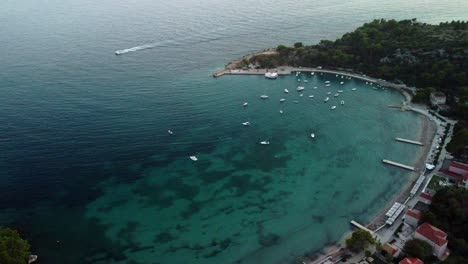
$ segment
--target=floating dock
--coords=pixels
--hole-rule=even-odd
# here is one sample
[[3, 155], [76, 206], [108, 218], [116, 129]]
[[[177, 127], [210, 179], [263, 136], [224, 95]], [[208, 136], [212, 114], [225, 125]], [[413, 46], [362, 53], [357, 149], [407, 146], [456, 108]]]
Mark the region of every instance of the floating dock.
[[353, 220], [349, 222], [351, 223], [351, 224], [363, 230], [367, 231], [372, 234], [374, 233], [373, 231], [364, 226]]
[[418, 146], [422, 146], [425, 145], [421, 142], [410, 140], [397, 137], [395, 139], [398, 141], [407, 143], [411, 144], [420, 145]]
[[388, 164], [402, 168], [413, 171], [417, 171], [417, 169], [411, 166], [406, 165], [392, 161], [384, 159], [383, 161], [382, 159], [382, 162]]

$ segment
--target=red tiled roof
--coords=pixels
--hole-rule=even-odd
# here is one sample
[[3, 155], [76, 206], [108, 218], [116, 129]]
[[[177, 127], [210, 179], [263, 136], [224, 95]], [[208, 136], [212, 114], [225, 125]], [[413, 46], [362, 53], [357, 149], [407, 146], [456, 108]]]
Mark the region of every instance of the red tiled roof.
[[421, 197], [425, 199], [433, 201], [432, 200], [432, 196], [430, 194], [423, 192], [420, 194], [420, 198]]
[[413, 210], [411, 209], [406, 212], [407, 215], [412, 217], [418, 220], [419, 220], [421, 216], [421, 212], [417, 210]]
[[442, 246], [448, 242], [446, 238], [447, 234], [441, 230], [433, 226], [428, 223], [425, 223], [421, 225], [416, 229], [416, 232], [425, 237], [439, 246]]
[[459, 174], [459, 173], [452, 172], [446, 169], [439, 169], [439, 173], [440, 172], [448, 176], [454, 177], [451, 179], [454, 180], [456, 182], [460, 182], [465, 179], [468, 179], [468, 173], [463, 174]]
[[450, 166], [453, 167], [464, 170], [467, 172], [468, 172], [468, 165], [463, 163], [452, 161], [454, 162], [451, 162]]
[[398, 263], [400, 264], [424, 264], [424, 262], [418, 258], [405, 258]]

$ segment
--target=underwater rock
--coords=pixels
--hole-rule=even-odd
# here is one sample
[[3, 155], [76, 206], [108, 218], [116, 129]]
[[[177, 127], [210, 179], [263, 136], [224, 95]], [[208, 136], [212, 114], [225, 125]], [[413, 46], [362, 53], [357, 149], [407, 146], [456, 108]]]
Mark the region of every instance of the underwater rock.
[[258, 241], [262, 246], [269, 247], [274, 245], [277, 244], [280, 238], [279, 235], [277, 235], [273, 233], [269, 233], [266, 235], [260, 235], [259, 237], [259, 241]]

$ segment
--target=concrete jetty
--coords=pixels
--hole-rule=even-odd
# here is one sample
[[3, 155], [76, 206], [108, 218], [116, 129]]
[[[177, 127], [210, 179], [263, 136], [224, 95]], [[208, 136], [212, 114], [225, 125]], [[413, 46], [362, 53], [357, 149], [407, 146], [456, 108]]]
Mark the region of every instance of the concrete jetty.
[[382, 162], [388, 164], [398, 167], [413, 171], [417, 171], [417, 169], [411, 166], [410, 166], [403, 164], [388, 160], [384, 159], [383, 161], [382, 159]]
[[366, 227], [353, 220], [351, 220], [350, 223], [355, 226], [370, 233], [370, 234], [374, 234], [374, 232]]
[[397, 137], [394, 139], [401, 142], [410, 143], [408, 144], [413, 144], [421, 146], [423, 146], [425, 145], [421, 142], [410, 140], [402, 138]]

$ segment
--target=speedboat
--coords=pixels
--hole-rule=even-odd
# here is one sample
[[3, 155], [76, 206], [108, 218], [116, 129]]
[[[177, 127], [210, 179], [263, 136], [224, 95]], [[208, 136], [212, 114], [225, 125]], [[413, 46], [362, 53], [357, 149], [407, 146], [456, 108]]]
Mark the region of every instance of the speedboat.
[[265, 73], [265, 78], [272, 79], [276, 79], [278, 77], [278, 73], [274, 73], [269, 72]]
[[336, 106], [332, 106], [331, 109], [332, 110], [336, 109]]
[[311, 138], [315, 138], [315, 134], [313, 133], [311, 133], [310, 136]]
[[263, 99], [267, 99], [270, 98], [266, 95], [261, 95], [260, 98]]
[[286, 99], [280, 99], [280, 102], [282, 102], [286, 101]]
[[334, 97], [338, 97], [339, 95], [337, 92], [335, 95], [334, 93]]
[[248, 103], [246, 102], [244, 102], [243, 107], [247, 107], [248, 105]]
[[190, 156], [190, 158], [192, 161], [196, 161], [199, 159], [195, 156]]
[[340, 85], [343, 85], [344, 83], [345, 82], [340, 82]]
[[342, 106], [343, 104], [344, 106], [344, 100], [343, 100], [340, 102]]
[[314, 95], [310, 95], [307, 97], [312, 98], [314, 97]]
[[353, 88], [350, 90], [355, 91], [357, 90], [357, 88]]
[[250, 122], [243, 122], [242, 125], [246, 126], [250, 126]]
[[123, 54], [120, 50], [116, 50], [118, 51], [115, 51], [115, 55], [119, 55]]
[[324, 100], [324, 102], [328, 102], [329, 101], [329, 97], [326, 97]]
[[268, 141], [261, 141], [260, 144], [263, 145], [268, 145], [271, 143]]
[[343, 93], [343, 90], [339, 90], [336, 92], [340, 93]]
[[168, 130], [169, 135], [173, 135], [173, 131], [172, 130]]
[[303, 86], [299, 86], [299, 88], [298, 86], [296, 90], [298, 91], [301, 91], [305, 89]]
[[328, 95], [332, 93], [331, 92], [327, 92]]
[[284, 89], [285, 94], [286, 93], [289, 93], [289, 90], [288, 89]]
[[329, 81], [325, 81], [325, 84], [329, 84], [331, 82]]
[[324, 85], [327, 87], [328, 87], [331, 85], [329, 84]]

